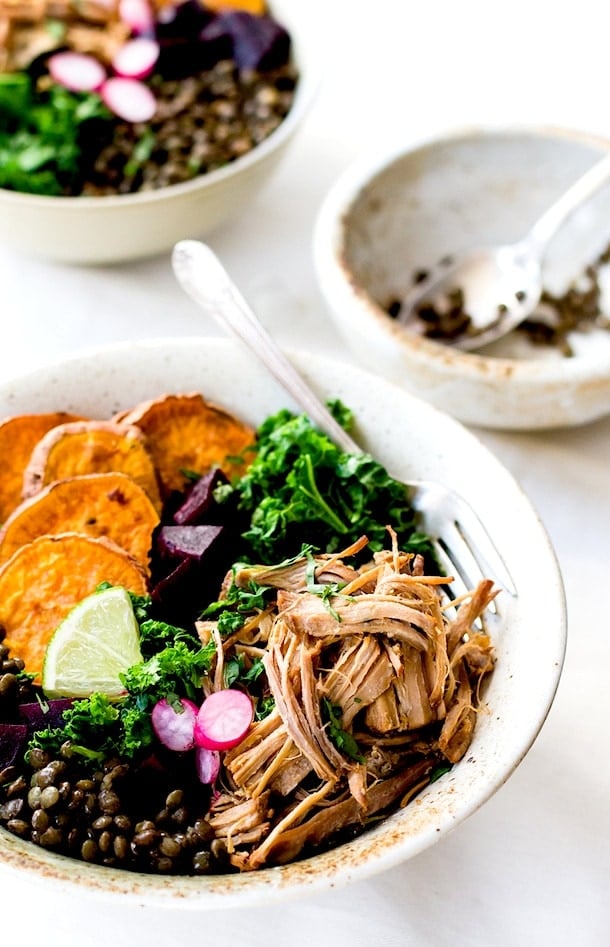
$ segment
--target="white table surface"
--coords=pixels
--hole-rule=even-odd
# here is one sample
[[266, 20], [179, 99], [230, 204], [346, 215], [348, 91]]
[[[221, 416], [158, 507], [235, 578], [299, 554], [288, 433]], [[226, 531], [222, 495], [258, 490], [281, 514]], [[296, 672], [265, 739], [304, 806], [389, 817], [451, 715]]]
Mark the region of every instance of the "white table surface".
[[[103, 908], [3, 878], [0, 894], [0, 942], [33, 945], [80, 947], [242, 943], [246, 947], [412, 945], [490, 947], [610, 944], [610, 741], [610, 621], [608, 617], [608, 568], [610, 564], [610, 417], [579, 429], [527, 434], [480, 432], [481, 437], [521, 483], [540, 514], [557, 551], [566, 586], [569, 615], [568, 654], [558, 696], [538, 741], [510, 781], [486, 806], [444, 840], [409, 863], [365, 882], [285, 905], [198, 916], [116, 905]], [[609, 134], [608, 59], [610, 14], [600, 0], [561, 3], [556, 0], [514, 0], [509, 4], [479, 0], [366, 0], [294, 0], [329, 33], [333, 52], [318, 101], [278, 172], [244, 217], [208, 238], [280, 342], [316, 351], [330, 348], [338, 358], [350, 358], [330, 325], [315, 282], [311, 256], [311, 232], [317, 209], [336, 176], [365, 148], [401, 137], [406, 141], [462, 124], [520, 122], [567, 125]], [[125, 267], [71, 268], [20, 258], [0, 249], [1, 322], [0, 371], [5, 377], [83, 347], [130, 338], [217, 333], [175, 285], [166, 256]]]

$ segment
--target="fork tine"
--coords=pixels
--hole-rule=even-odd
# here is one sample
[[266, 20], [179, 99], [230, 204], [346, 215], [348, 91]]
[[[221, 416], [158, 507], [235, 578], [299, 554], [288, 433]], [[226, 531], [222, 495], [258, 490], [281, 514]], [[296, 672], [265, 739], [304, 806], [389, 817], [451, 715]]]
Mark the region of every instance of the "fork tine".
[[515, 598], [517, 591], [513, 580], [504, 560], [500, 554], [483, 524], [473, 509], [461, 497], [456, 499], [459, 512], [455, 519], [455, 529], [462, 537], [464, 543], [469, 549], [476, 560], [481, 571], [497, 585], [501, 587]]
[[489, 578], [498, 586], [503, 588], [513, 596], [517, 595], [516, 588], [508, 569], [488, 532], [473, 509], [462, 496], [440, 484], [421, 481], [412, 485], [411, 500], [413, 507], [422, 516], [424, 530], [442, 544], [453, 568], [448, 571], [458, 571], [462, 581], [471, 588], [482, 578]]

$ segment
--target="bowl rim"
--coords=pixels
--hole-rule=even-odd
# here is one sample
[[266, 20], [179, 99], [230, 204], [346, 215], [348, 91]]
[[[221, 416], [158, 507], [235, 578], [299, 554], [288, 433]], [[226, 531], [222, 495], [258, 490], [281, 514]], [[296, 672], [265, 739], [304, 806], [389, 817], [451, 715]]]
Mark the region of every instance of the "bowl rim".
[[[508, 750], [502, 746], [502, 763], [491, 772], [489, 766], [456, 814], [448, 804], [418, 824], [414, 809], [414, 825], [397, 825], [384, 846], [379, 844], [375, 827], [350, 843], [300, 862], [241, 875], [215, 876], [210, 884], [200, 877], [145, 875], [84, 863], [40, 849], [0, 828], [0, 870], [15, 871], [29, 880], [65, 890], [66, 883], [83, 895], [174, 908], [203, 910], [270, 903], [360, 881], [420, 853], [476, 811], [512, 774], [536, 739], [550, 710], [559, 682], [565, 654], [567, 632], [565, 595], [558, 562], [546, 530], [516, 480], [472, 432], [445, 413], [392, 384], [360, 368], [301, 350], [288, 350], [288, 355], [323, 388], [343, 383], [366, 394], [371, 383], [381, 388], [383, 398], [398, 399], [420, 413], [422, 425], [432, 421], [442, 435], [451, 433], [475, 452], [487, 472], [492, 471], [512, 497], [513, 505], [534, 531], [542, 571], [553, 584], [556, 595], [549, 607], [553, 626], [552, 645], [546, 653], [542, 679], [536, 694], [535, 711], [524, 726], [524, 737]], [[68, 373], [68, 384], [79, 370], [82, 376], [75, 389], [86, 399], [93, 387], [95, 400], [113, 398], [112, 379], [133, 368], [135, 352], [143, 354], [147, 367], [146, 384], [164, 385], [164, 372], [169, 377], [181, 358], [191, 359], [199, 373], [203, 353], [221, 373], [223, 364], [238, 373], [251, 364], [250, 354], [231, 340], [198, 336], [121, 342], [83, 350], [63, 359], [58, 359], [0, 384], [0, 399], [18, 407], [19, 398], [46, 398], [49, 390], [57, 392], [62, 373]], [[255, 365], [252, 371], [254, 384], [260, 383], [259, 373], [265, 371]], [[84, 371], [101, 371], [97, 384]]]
[[580, 129], [548, 124], [501, 122], [457, 125], [439, 134], [428, 134], [410, 141], [395, 141], [384, 148], [379, 146], [360, 156], [341, 174], [325, 197], [318, 211], [313, 234], [313, 254], [318, 280], [324, 296], [334, 309], [333, 300], [339, 300], [344, 309], [350, 304], [356, 307], [360, 320], [373, 323], [399, 346], [421, 364], [435, 363], [439, 370], [486, 378], [492, 373], [509, 378], [513, 384], [577, 382], [586, 381], [592, 384], [610, 382], [610, 346], [564, 359], [526, 359], [484, 355], [474, 351], [463, 351], [403, 330], [355, 279], [343, 260], [345, 224], [351, 208], [363, 192], [394, 165], [411, 157], [415, 158], [436, 147], [478, 138], [486, 139], [506, 137], [512, 135], [543, 139], [553, 139], [582, 144], [602, 152], [610, 150], [610, 137]]
[[27, 201], [33, 208], [46, 209], [53, 207], [62, 212], [76, 212], [82, 209], [89, 212], [94, 209], [135, 206], [143, 203], [150, 205], [181, 197], [228, 180], [262, 162], [293, 135], [312, 105], [318, 92], [321, 78], [314, 64], [315, 60], [309, 51], [313, 48], [313, 32], [306, 21], [298, 30], [289, 22], [292, 17], [292, 8], [286, 0], [273, 0], [272, 13], [277, 12], [277, 19], [286, 26], [291, 36], [293, 60], [298, 72], [295, 96], [290, 110], [277, 127], [270, 135], [245, 154], [215, 170], [201, 174], [188, 181], [169, 185], [150, 191], [139, 191], [134, 193], [93, 196], [40, 195], [0, 188], [0, 201], [9, 204], [21, 204]]

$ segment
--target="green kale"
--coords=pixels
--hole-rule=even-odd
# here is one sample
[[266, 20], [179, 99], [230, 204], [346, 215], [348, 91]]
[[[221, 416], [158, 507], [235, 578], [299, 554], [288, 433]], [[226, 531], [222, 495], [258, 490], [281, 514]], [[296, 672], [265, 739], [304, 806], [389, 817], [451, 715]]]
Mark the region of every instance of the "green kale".
[[47, 195], [61, 195], [78, 173], [82, 158], [81, 133], [86, 123], [93, 119], [111, 120], [111, 116], [98, 94], [92, 93], [76, 93], [54, 84], [46, 93], [37, 93], [27, 72], [0, 74], [0, 187], [18, 191]]
[[[56, 753], [67, 740], [71, 745], [71, 752], [93, 762], [98, 762], [110, 756], [118, 756], [130, 759], [139, 754], [153, 743], [154, 737], [151, 721], [151, 710], [161, 697], [173, 701], [185, 696], [196, 701], [200, 698], [203, 677], [209, 668], [215, 651], [214, 641], [203, 648], [198, 639], [183, 629], [147, 618], [140, 624], [143, 653], [150, 656], [133, 666], [121, 677], [126, 693], [124, 697], [112, 701], [105, 695], [96, 692], [86, 699], [75, 701], [63, 714], [63, 726], [36, 732], [28, 745]], [[140, 617], [149, 614], [149, 607], [145, 596], [133, 603]]]
[[[403, 485], [392, 479], [384, 468], [368, 454], [349, 454], [342, 451], [304, 415], [294, 415], [285, 409], [265, 420], [258, 431], [256, 455], [245, 474], [232, 488], [238, 495], [240, 509], [250, 515], [250, 525], [242, 536], [248, 545], [248, 557], [268, 565], [292, 554], [296, 548], [306, 543], [324, 552], [337, 552], [365, 533], [369, 540], [369, 553], [388, 546], [387, 526], [391, 525], [397, 533], [401, 548], [414, 552], [431, 553], [430, 539], [416, 529], [415, 515]], [[330, 407], [344, 425], [349, 426], [351, 415], [343, 405], [335, 401]]]
[[251, 580], [245, 588], [237, 586], [234, 579], [237, 566], [233, 566], [233, 579], [223, 599], [217, 600], [206, 607], [201, 616], [204, 619], [216, 620], [219, 633], [223, 636], [227, 636], [239, 630], [243, 625], [247, 617], [257, 611], [262, 611], [267, 605], [266, 599], [275, 594], [274, 590], [263, 587]]

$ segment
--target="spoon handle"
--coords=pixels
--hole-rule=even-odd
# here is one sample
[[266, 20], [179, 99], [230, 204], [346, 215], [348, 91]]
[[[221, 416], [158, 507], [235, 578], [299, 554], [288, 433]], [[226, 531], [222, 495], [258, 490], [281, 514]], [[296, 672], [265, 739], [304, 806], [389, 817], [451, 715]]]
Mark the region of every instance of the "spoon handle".
[[540, 258], [547, 245], [560, 227], [573, 212], [605, 183], [610, 179], [610, 153], [599, 161], [576, 181], [572, 185], [553, 205], [544, 212], [534, 225], [525, 241], [529, 251]]
[[361, 449], [335, 420], [323, 403], [316, 397], [272, 337], [267, 332], [241, 294], [212, 250], [206, 245], [196, 240], [184, 240], [175, 245], [173, 252], [172, 263], [177, 280], [185, 291], [202, 309], [247, 346], [266, 366], [272, 374], [316, 424], [323, 430], [344, 450], [351, 453], [361, 453]]

